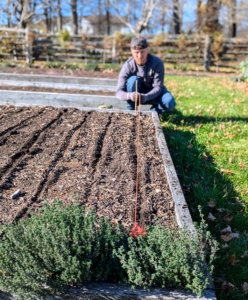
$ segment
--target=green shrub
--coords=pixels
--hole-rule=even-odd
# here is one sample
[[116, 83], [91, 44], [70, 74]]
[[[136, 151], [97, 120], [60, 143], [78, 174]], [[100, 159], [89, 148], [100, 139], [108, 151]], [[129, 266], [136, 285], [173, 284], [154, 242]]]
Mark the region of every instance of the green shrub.
[[81, 68], [80, 63], [74, 63], [66, 62], [65, 64], [64, 62], [63, 68], [66, 69], [76, 70]]
[[[63, 207], [60, 201], [55, 201], [52, 206], [45, 205], [40, 211], [38, 216], [32, 213], [30, 218], [11, 225], [2, 226], [0, 232], [0, 286], [2, 290], [18, 295], [21, 299], [25, 299], [43, 295], [63, 289], [68, 284], [92, 281], [120, 282], [145, 287], [182, 287], [200, 294], [205, 290], [208, 281], [206, 277], [207, 272], [212, 270], [212, 262], [216, 246], [203, 226], [198, 228], [194, 237], [190, 232], [177, 229], [173, 230], [165, 229], [159, 225], [147, 228], [147, 237], [132, 238], [120, 227], [114, 228], [107, 219], [101, 219], [97, 221], [93, 210], [86, 213], [83, 206], [71, 205]], [[210, 253], [209, 268], [204, 262]]]
[[85, 64], [83, 68], [85, 69], [83, 70], [90, 71], [99, 71], [100, 69], [99, 65], [96, 63], [89, 63]]
[[[201, 295], [209, 282], [208, 275], [212, 273], [213, 269], [212, 264], [217, 248], [217, 244], [211, 238], [209, 233], [206, 230], [203, 222], [200, 227], [196, 227], [196, 232], [194, 236], [188, 230], [174, 229], [176, 230], [165, 229], [159, 225], [148, 228], [146, 237], [139, 237], [138, 239], [128, 238], [128, 250], [121, 246], [115, 253], [120, 259], [122, 266], [126, 271], [128, 275], [127, 283], [137, 286], [149, 287], [153, 286], [166, 287], [174, 287], [187, 289]], [[209, 264], [207, 268], [206, 261], [207, 256]]]
[[3, 65], [4, 63], [4, 67], [13, 67], [13, 69], [16, 65], [12, 62], [8, 61], [4, 61]]
[[47, 62], [44, 64], [44, 68], [54, 68], [65, 69], [69, 69], [74, 70], [79, 69], [81, 68], [81, 64], [79, 63], [72, 62], [74, 63], [68, 62]]
[[248, 82], [248, 57], [247, 59], [241, 62], [240, 61], [239, 67], [240, 73], [239, 80], [246, 82]]
[[119, 72], [121, 69], [122, 65], [117, 63], [107, 63], [109, 64], [105, 64], [101, 66], [101, 70], [110, 70], [114, 72]]
[[248, 58], [245, 60], [240, 62], [239, 67], [239, 72], [238, 76], [234, 77], [231, 77], [231, 80], [234, 82], [242, 81], [243, 82], [248, 82]]
[[97, 231], [95, 216], [92, 211], [85, 215], [84, 208], [76, 205], [64, 208], [60, 202], [56, 202], [52, 207], [46, 206], [41, 211], [38, 217], [33, 214], [26, 220], [16, 224], [6, 226], [2, 235], [0, 246], [0, 285], [3, 290], [17, 294], [24, 298], [35, 294], [41, 295], [58, 290], [70, 283], [99, 280], [110, 280], [115, 283], [118, 278], [118, 272], [120, 265], [113, 264], [119, 261], [112, 254], [111, 250], [119, 240], [120, 230], [114, 231], [111, 227], [108, 221], [101, 220], [101, 225], [99, 230]]
[[48, 61], [50, 62], [46, 62], [44, 65], [44, 68], [63, 68], [64, 64], [64, 62], [54, 62]]

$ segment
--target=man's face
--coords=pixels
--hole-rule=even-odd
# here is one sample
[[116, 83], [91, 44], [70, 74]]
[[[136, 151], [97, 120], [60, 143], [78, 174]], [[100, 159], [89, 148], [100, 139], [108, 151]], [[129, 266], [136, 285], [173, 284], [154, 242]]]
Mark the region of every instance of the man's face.
[[137, 64], [142, 66], [143, 64], [144, 66], [147, 60], [148, 52], [148, 48], [144, 48], [146, 49], [134, 50], [136, 49], [131, 49], [131, 52], [134, 59]]

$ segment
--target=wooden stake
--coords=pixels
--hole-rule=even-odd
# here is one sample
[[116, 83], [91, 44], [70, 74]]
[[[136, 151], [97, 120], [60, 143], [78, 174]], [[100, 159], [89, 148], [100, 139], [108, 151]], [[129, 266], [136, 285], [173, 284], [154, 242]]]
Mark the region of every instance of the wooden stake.
[[138, 96], [137, 98], [138, 90], [138, 80], [136, 80], [136, 91], [135, 104], [135, 111], [137, 116], [137, 104], [138, 98], [137, 100]]

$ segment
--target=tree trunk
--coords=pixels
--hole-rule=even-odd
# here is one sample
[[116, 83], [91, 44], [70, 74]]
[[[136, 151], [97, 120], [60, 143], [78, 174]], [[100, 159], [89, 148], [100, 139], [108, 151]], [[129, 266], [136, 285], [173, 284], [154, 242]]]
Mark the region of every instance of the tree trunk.
[[7, 27], [11, 28], [12, 27], [11, 14], [10, 9], [9, 9], [11, 5], [11, 1], [9, 0], [7, 0], [7, 4], [6, 2], [7, 6], [7, 11], [6, 9], [7, 17]]
[[101, 0], [98, 0], [98, 10], [97, 8], [98, 14], [97, 28], [97, 32], [96, 34], [100, 35], [102, 32], [102, 4]]
[[212, 40], [210, 36], [210, 35], [207, 34], [205, 38], [205, 42], [204, 55], [204, 70], [208, 72], [209, 71], [211, 70], [209, 69], [211, 60], [210, 56], [211, 44]]
[[62, 29], [62, 19], [61, 4], [61, 0], [58, 0], [57, 7], [57, 13], [58, 11], [57, 20], [57, 31], [61, 31]]
[[180, 24], [179, 7], [179, 0], [173, 0], [173, 34], [180, 34], [180, 29], [181, 31]]
[[237, 1], [235, 0], [230, 0], [230, 3], [228, 7], [228, 37], [233, 38], [231, 37], [236, 37], [236, 17]]
[[107, 35], [110, 35], [111, 33], [111, 29], [110, 18], [110, 14], [108, 9], [106, 13], [107, 28]]
[[78, 34], [78, 22], [77, 7], [77, 0], [71, 0], [71, 4], [72, 16], [72, 32], [74, 35]]
[[45, 21], [46, 29], [46, 33], [49, 33], [50, 28], [49, 15], [49, 10], [50, 9], [46, 8], [44, 10]]
[[21, 11], [20, 15], [19, 26], [23, 29], [25, 29], [27, 24], [26, 20], [25, 19], [25, 18], [27, 14], [27, 1], [25, 0], [21, 1], [20, 0]]
[[204, 27], [205, 32], [210, 33], [212, 33], [218, 31], [219, 27], [219, 13], [221, 4], [221, 0], [208, 0], [206, 8], [206, 16], [205, 29]]
[[161, 16], [160, 21], [161, 19], [160, 23], [161, 27], [161, 31], [164, 35], [165, 29], [165, 27], [164, 29], [166, 22], [166, 11], [164, 7], [164, 3], [162, 3], [162, 7], [163, 6], [161, 10]]
[[202, 0], [197, 0], [197, 32], [200, 32], [202, 29], [203, 22], [202, 7]]

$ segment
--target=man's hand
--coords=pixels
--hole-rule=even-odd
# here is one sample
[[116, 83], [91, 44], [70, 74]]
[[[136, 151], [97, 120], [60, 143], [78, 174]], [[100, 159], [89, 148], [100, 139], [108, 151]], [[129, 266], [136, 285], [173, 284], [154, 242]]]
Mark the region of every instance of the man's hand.
[[128, 93], [128, 99], [129, 99], [134, 102], [138, 101], [137, 102], [137, 104], [138, 106], [141, 102], [141, 95], [140, 93], [132, 92], [133, 93]]

